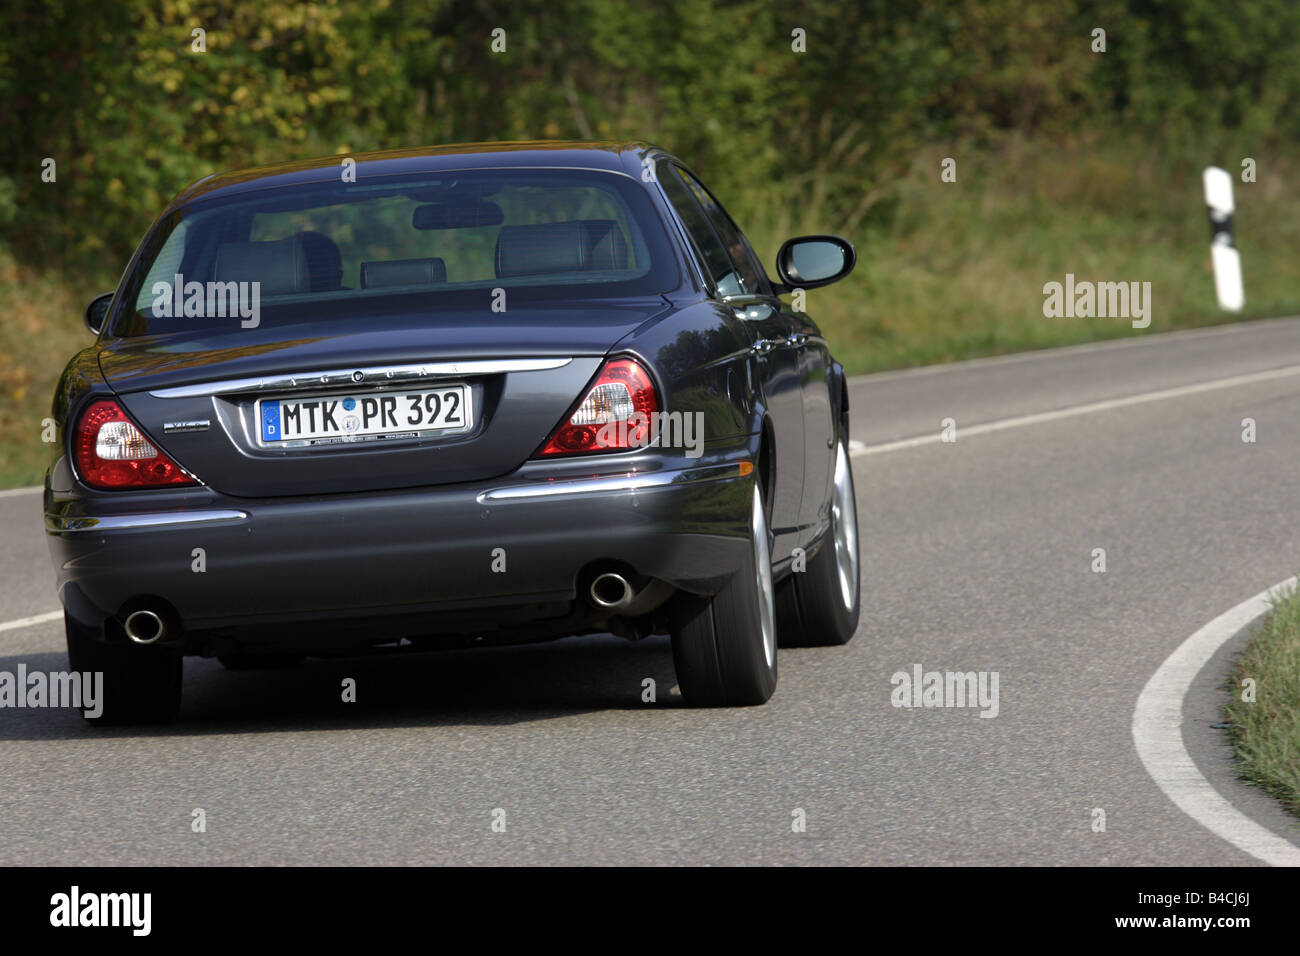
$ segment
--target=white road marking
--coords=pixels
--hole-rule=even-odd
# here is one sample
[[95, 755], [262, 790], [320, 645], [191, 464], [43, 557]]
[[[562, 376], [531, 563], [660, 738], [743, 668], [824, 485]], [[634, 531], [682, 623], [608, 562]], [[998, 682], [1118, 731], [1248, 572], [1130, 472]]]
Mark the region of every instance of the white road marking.
[[[957, 431], [959, 439], [1152, 402], [1300, 375], [1300, 364], [1280, 368], [1234, 376], [1059, 409], [963, 427], [958, 422]], [[889, 442], [862, 446], [849, 452], [853, 457], [887, 453], [939, 443], [942, 438], [937, 422], [934, 433]]]
[[875, 381], [955, 371], [1061, 357], [1064, 353], [1077, 354], [1141, 348], [1148, 345], [1163, 347], [1168, 340], [1197, 339], [1246, 332], [1265, 323], [1296, 321], [1300, 316], [1279, 317], [1227, 323], [1216, 326], [1144, 334], [1137, 336], [1031, 350], [1022, 352], [980, 357], [952, 362], [881, 371], [870, 373], [870, 378]]
[[42, 492], [44, 486], [30, 486], [13, 489], [0, 490], [0, 497], [7, 497]]
[[63, 613], [60, 609], [33, 616], [0, 623], [0, 632], [32, 626], [56, 620], [62, 618]]
[[1183, 744], [1181, 706], [1196, 676], [1223, 644], [1269, 611], [1272, 593], [1296, 585], [1298, 578], [1292, 577], [1247, 600], [1214, 619], [1187, 639], [1163, 662], [1141, 692], [1132, 720], [1132, 735], [1140, 758], [1157, 785], [1180, 809], [1215, 834], [1247, 853], [1272, 865], [1300, 866], [1300, 849], [1240, 812], [1203, 777]]

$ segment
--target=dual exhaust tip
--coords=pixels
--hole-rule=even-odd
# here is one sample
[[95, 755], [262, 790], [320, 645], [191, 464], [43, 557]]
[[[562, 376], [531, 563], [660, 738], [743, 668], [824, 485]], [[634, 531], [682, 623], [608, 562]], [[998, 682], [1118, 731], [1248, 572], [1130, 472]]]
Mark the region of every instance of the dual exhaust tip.
[[588, 600], [594, 607], [625, 617], [636, 617], [655, 610], [674, 592], [672, 586], [664, 581], [617, 570], [607, 570], [591, 579], [587, 589]]
[[596, 576], [592, 581], [589, 590], [590, 598], [593, 604], [599, 607], [612, 610], [621, 610], [631, 604], [637, 593], [630, 581], [619, 572], [606, 572]]
[[167, 636], [169, 628], [161, 616], [152, 610], [137, 610], [128, 615], [123, 622], [125, 633], [132, 642], [143, 645], [154, 644]]

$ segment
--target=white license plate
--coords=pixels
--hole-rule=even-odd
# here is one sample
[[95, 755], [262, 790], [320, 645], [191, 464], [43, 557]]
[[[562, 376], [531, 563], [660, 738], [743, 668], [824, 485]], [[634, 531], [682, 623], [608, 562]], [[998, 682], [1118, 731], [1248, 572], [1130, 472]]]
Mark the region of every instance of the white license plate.
[[261, 400], [256, 404], [260, 439], [263, 444], [326, 444], [359, 440], [413, 437], [432, 432], [444, 434], [470, 430], [474, 426], [470, 387], [462, 384], [436, 386], [415, 391], [338, 394]]

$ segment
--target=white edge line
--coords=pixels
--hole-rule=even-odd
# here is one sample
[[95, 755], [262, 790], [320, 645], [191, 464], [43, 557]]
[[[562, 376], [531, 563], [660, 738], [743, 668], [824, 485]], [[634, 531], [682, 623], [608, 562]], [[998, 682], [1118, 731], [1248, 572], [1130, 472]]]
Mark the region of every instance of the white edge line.
[[43, 486], [29, 486], [12, 489], [0, 490], [0, 498], [40, 492], [44, 491]]
[[[958, 439], [1088, 414], [1259, 382], [1268, 381], [1300, 374], [1300, 364], [1251, 373], [1113, 399], [1104, 400], [1047, 412], [1037, 413], [963, 427], [957, 422], [956, 434]], [[934, 433], [883, 443], [858, 447], [850, 451], [851, 457], [880, 454], [939, 443], [943, 435], [937, 429]]]
[[0, 632], [32, 626], [60, 619], [63, 615], [63, 611], [59, 610], [0, 623]]
[[1168, 339], [1203, 338], [1246, 331], [1266, 323], [1296, 321], [1300, 316], [1289, 315], [1240, 321], [1229, 321], [1216, 325], [1151, 333], [1130, 337], [1121, 337], [1067, 345], [1046, 347], [948, 362], [877, 371], [855, 376], [850, 381], [876, 381], [985, 367], [1043, 359], [1060, 358], [1072, 354], [1082, 354], [1162, 344]]
[[1222, 645], [1261, 618], [1271, 609], [1271, 597], [1276, 592], [1295, 586], [1300, 578], [1294, 576], [1245, 601], [1216, 618], [1185, 640], [1160, 666], [1139, 695], [1132, 722], [1132, 734], [1140, 760], [1161, 790], [1185, 813], [1218, 836], [1247, 853], [1274, 866], [1300, 866], [1300, 848], [1252, 820], [1227, 801], [1200, 772], [1185, 747], [1182, 732], [1183, 701], [1197, 675]]

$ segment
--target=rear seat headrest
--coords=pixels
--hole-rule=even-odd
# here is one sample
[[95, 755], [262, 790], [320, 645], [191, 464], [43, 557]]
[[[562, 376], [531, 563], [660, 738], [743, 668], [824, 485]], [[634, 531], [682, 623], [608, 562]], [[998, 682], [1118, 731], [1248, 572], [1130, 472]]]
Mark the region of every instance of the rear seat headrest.
[[496, 275], [502, 277], [574, 271], [584, 269], [586, 260], [586, 234], [582, 221], [574, 221], [528, 225], [503, 226], [499, 231], [496, 248]]
[[496, 253], [496, 275], [502, 277], [604, 269], [622, 269], [627, 267], [627, 244], [615, 220], [571, 220], [559, 222], [529, 225], [503, 226], [498, 234]]
[[370, 261], [362, 263], [360, 278], [362, 288], [369, 288], [442, 283], [446, 281], [446, 268], [444, 259], [431, 257], [399, 260]]
[[298, 234], [281, 240], [222, 243], [217, 249], [213, 269], [214, 281], [259, 282], [262, 296], [310, 291], [311, 286], [309, 266], [305, 247]]

